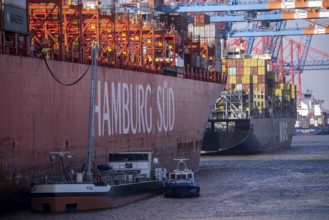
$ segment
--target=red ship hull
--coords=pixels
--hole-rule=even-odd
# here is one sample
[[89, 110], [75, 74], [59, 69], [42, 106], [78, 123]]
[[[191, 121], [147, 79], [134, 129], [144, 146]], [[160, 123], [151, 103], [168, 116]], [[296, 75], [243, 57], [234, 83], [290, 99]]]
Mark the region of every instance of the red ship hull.
[[[96, 94], [94, 142], [95, 142], [95, 162], [101, 163], [107, 160], [108, 152], [151, 150], [158, 157], [162, 167], [173, 169], [171, 162], [179, 153], [185, 153], [185, 157], [189, 158], [189, 167], [197, 169], [199, 161], [203, 135], [209, 114], [215, 102], [223, 88], [222, 84], [127, 70], [99, 67]], [[90, 98], [90, 68], [85, 76], [76, 84], [69, 86], [64, 86], [58, 83], [50, 73], [42, 59], [0, 55], [0, 98], [1, 102], [0, 115], [0, 151], [1, 171], [3, 175], [18, 182], [22, 180], [29, 183], [34, 176], [46, 172], [48, 161], [47, 156], [50, 151], [71, 151], [75, 159], [72, 163], [80, 166], [81, 162], [85, 160], [88, 131], [88, 117]], [[54, 61], [48, 61], [49, 68], [57, 79], [65, 83], [72, 83], [82, 76], [87, 69], [88, 65]]]

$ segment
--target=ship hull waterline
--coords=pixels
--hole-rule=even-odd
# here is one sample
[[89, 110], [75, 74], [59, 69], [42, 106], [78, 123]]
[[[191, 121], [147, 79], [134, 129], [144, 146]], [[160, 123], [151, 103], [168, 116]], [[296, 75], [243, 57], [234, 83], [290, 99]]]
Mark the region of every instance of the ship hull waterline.
[[[48, 187], [43, 185], [36, 186], [36, 191], [32, 192], [30, 208], [31, 210], [41, 212], [64, 212], [83, 211], [92, 210], [113, 208], [125, 205], [134, 202], [162, 194], [163, 192], [163, 181], [147, 181], [149, 182], [128, 184], [113, 186], [108, 185], [100, 186], [96, 186], [93, 184], [51, 184]], [[66, 187], [70, 188], [70, 192], [67, 192]], [[75, 190], [71, 190], [73, 186]], [[93, 193], [90, 189], [94, 189]]]

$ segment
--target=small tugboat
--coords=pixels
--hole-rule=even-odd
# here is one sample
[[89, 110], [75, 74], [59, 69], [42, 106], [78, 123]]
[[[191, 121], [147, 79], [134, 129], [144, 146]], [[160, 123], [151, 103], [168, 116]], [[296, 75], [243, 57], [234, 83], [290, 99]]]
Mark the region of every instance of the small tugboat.
[[31, 197], [31, 210], [35, 211], [52, 212], [81, 211], [87, 210], [111, 208], [123, 205], [163, 193], [163, 189], [165, 174], [165, 169], [155, 168], [158, 162], [157, 158], [152, 158], [152, 152], [128, 152], [110, 153], [108, 156], [109, 160], [107, 163], [97, 166], [98, 172], [93, 166], [93, 136], [94, 122], [95, 100], [95, 88], [97, 68], [97, 61], [96, 57], [98, 45], [93, 44], [93, 70], [91, 80], [91, 86], [88, 141], [87, 170], [82, 169], [82, 172], [76, 173], [66, 165], [64, 159], [72, 156], [70, 152], [52, 152], [48, 155], [51, 161], [59, 159], [62, 174], [57, 176], [45, 176], [36, 181], [32, 184], [30, 193]]
[[200, 187], [199, 186], [195, 181], [194, 176], [194, 172], [191, 170], [187, 168], [187, 163], [184, 161], [188, 159], [176, 159], [174, 160], [178, 160], [177, 169], [174, 170], [169, 172], [168, 178], [165, 182], [164, 193], [165, 197], [182, 197], [180, 198], [189, 197], [195, 197], [199, 196], [200, 191]]

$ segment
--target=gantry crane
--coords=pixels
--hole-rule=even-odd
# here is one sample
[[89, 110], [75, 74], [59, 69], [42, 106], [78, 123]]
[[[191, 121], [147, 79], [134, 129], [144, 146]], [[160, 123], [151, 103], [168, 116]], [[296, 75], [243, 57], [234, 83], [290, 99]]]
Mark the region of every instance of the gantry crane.
[[[300, 74], [304, 69], [309, 46], [313, 35], [320, 34], [328, 34], [329, 30], [328, 26], [313, 25], [305, 28], [286, 29], [287, 20], [310, 19], [321, 19], [329, 17], [329, 2], [326, 0], [305, 1], [301, 0], [294, 2], [279, 1], [269, 2], [262, 2], [257, 1], [245, 3], [234, 0], [228, 1], [210, 2], [202, 1], [168, 1], [162, 6], [156, 9], [163, 12], [182, 13], [189, 13], [189, 15], [194, 15], [198, 13], [212, 13], [210, 22], [223, 23], [221, 33], [225, 37], [227, 33], [232, 38], [250, 37], [246, 42], [249, 42], [248, 46], [247, 53], [251, 53], [253, 48], [253, 42], [256, 37], [262, 37], [263, 47], [261, 53], [267, 52], [271, 54], [274, 70], [283, 77], [286, 73], [287, 62], [283, 62], [283, 42], [283, 36], [307, 36], [303, 48], [296, 57], [298, 57], [298, 65], [294, 65], [290, 68], [291, 80], [294, 84], [294, 74], [297, 70], [299, 94], [301, 94]], [[254, 28], [246, 30], [232, 30], [232, 23], [242, 21], [253, 22]], [[204, 45], [203, 49], [208, 55], [208, 51]], [[293, 57], [290, 57], [291, 63], [293, 63]], [[259, 28], [258, 21], [261, 23], [261, 28]]]
[[[308, 19], [320, 19], [327, 18], [329, 14], [329, 0], [315, 0], [311, 1], [299, 0], [294, 2], [278, 1], [251, 1], [223, 0], [213, 1], [207, 0], [165, 1], [164, 5], [160, 1], [142, 0], [128, 2], [124, 1], [109, 5], [104, 11], [98, 1], [29, 0], [28, 8], [30, 22], [31, 40], [36, 50], [45, 50], [47, 55], [57, 59], [85, 63], [90, 60], [90, 46], [93, 41], [100, 41], [100, 65], [137, 69], [142, 67], [144, 71], [154, 71], [163, 70], [164, 66], [175, 67], [177, 57], [183, 57], [186, 51], [199, 55], [212, 65], [202, 68], [186, 68], [185, 71], [199, 77], [210, 75], [211, 71], [219, 72], [221, 54], [217, 39], [214, 43], [196, 36], [191, 37], [184, 34], [184, 38], [180, 39], [174, 34], [178, 31], [170, 27], [165, 30], [159, 30], [153, 19], [162, 14], [170, 12], [172, 17], [179, 15], [191, 15], [195, 17], [211, 13], [210, 22], [218, 23], [216, 31], [223, 39], [229, 38], [250, 38], [249, 43], [256, 37], [263, 37], [264, 47], [262, 52], [269, 50], [276, 60], [283, 60], [278, 58], [283, 36], [323, 34], [329, 34], [329, 28], [325, 25], [315, 25], [311, 27], [302, 27], [288, 30], [284, 25], [287, 20]], [[261, 24], [262, 28], [257, 25], [252, 29], [242, 30], [232, 29], [232, 23], [246, 21], [251, 24]], [[303, 63], [308, 63], [304, 60], [299, 60], [299, 69], [303, 71]], [[181, 47], [183, 41], [188, 42], [186, 49]], [[301, 52], [301, 57], [305, 59], [306, 49]], [[248, 53], [253, 47], [249, 44]], [[281, 66], [287, 64], [283, 62]]]
[[[289, 74], [291, 83], [294, 84], [295, 74], [297, 74], [298, 91], [297, 92], [298, 97], [301, 98], [301, 93], [302, 89], [301, 84], [301, 78], [300, 74], [304, 71], [305, 66], [310, 65], [310, 62], [307, 62], [306, 60], [313, 35], [303, 35], [304, 42], [297, 45], [293, 39], [289, 39], [290, 47], [284, 49], [289, 52], [284, 51], [282, 42], [283, 36], [269, 36], [263, 37], [258, 41], [257, 45], [253, 48], [253, 41], [249, 41], [246, 47], [248, 47], [248, 52], [251, 53], [252, 48], [254, 53], [263, 53], [266, 51], [272, 54], [273, 69], [281, 78], [284, 76]], [[327, 68], [325, 60], [329, 60], [326, 58], [323, 60], [316, 63], [321, 64], [323, 68]], [[312, 28], [317, 24], [313, 22], [311, 25]], [[283, 59], [284, 53], [289, 54]], [[257, 48], [261, 43], [261, 49]], [[315, 62], [312, 62], [313, 67]], [[250, 38], [253, 40], [254, 37]]]
[[[168, 7], [164, 6], [161, 10], [174, 12], [182, 12], [189, 11], [194, 13], [199, 12], [212, 12], [210, 11], [225, 12], [211, 17], [211, 22], [226, 22], [226, 23], [247, 21], [252, 24], [252, 28], [245, 30], [228, 30], [230, 38], [244, 38], [248, 37], [248, 40], [243, 41], [247, 46], [247, 54], [252, 53], [255, 37], [262, 37], [262, 50], [257, 52], [262, 53], [266, 52], [271, 53], [274, 70], [279, 74], [281, 78], [285, 75], [287, 66], [289, 66], [290, 78], [291, 82], [294, 83], [294, 75], [297, 71], [298, 83], [298, 96], [301, 97], [301, 88], [300, 73], [302, 73], [306, 64], [306, 59], [313, 34], [329, 34], [329, 26], [315, 24], [305, 28], [285, 29], [287, 20], [308, 19], [318, 19], [329, 18], [328, 1], [320, 1], [272, 2], [256, 3], [258, 2], [239, 3], [235, 0], [231, 0], [229, 5], [225, 4], [220, 5], [216, 4], [211, 5], [207, 4], [201, 5], [199, 1], [197, 6], [192, 2], [188, 5], [177, 4], [173, 7]], [[283, 44], [282, 42], [283, 36], [305, 36], [305, 42], [302, 47], [297, 48], [298, 54], [294, 56], [297, 57], [297, 65], [293, 65], [294, 61], [293, 45], [292, 42], [289, 55], [290, 65], [283, 61]], [[258, 23], [262, 24], [260, 29]], [[236, 41], [240, 44], [242, 41]]]

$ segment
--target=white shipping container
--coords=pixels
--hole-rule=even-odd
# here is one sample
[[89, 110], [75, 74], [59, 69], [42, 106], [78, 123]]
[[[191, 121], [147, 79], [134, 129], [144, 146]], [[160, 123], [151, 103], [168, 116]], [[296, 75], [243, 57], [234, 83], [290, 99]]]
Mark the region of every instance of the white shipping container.
[[321, 116], [322, 115], [322, 111], [321, 106], [320, 104], [314, 104], [314, 115], [317, 116]]
[[3, 12], [3, 20], [4, 30], [13, 32], [22, 33], [24, 34], [27, 33], [27, 11], [23, 9], [9, 5], [4, 5]]
[[214, 38], [215, 36], [215, 24], [207, 24], [209, 25], [205, 25], [205, 29], [206, 37], [210, 38]]
[[319, 125], [323, 125], [323, 119], [322, 118], [318, 118], [318, 123]]
[[243, 89], [243, 88], [242, 84], [236, 84], [235, 86], [235, 90], [238, 91], [242, 91]]
[[26, 11], [27, 7], [27, 0], [2, 0], [2, 4], [9, 5], [16, 7], [18, 7], [22, 9], [25, 9]]
[[234, 67], [230, 67], [228, 70], [228, 75], [235, 76], [236, 74], [236, 68]]
[[266, 72], [273, 71], [272, 66], [273, 65], [267, 64], [267, 67]]
[[216, 44], [216, 28], [215, 24], [210, 24], [203, 26], [194, 26], [191, 22], [188, 26], [188, 31], [189, 37], [192, 33], [192, 36], [196, 39], [194, 40], [198, 40], [198, 37], [200, 37], [200, 42], [204, 44], [205, 43], [206, 43], [211, 46]]
[[205, 31], [205, 27], [203, 26], [194, 26], [194, 31], [193, 36], [195, 37], [195, 41], [200, 41], [202, 45], [203, 43], [204, 45], [205, 39], [205, 35], [206, 35]]
[[94, 10], [97, 9], [97, 5], [98, 6], [96, 1], [84, 1], [83, 4], [84, 9]]
[[205, 37], [205, 27], [203, 26], [195, 26], [194, 29], [194, 36], [200, 36], [201, 38]]

